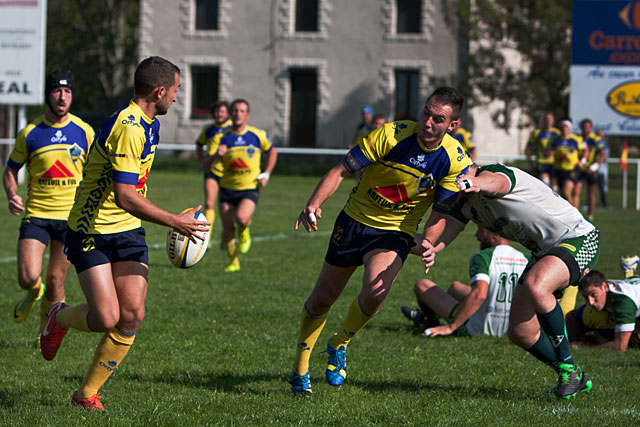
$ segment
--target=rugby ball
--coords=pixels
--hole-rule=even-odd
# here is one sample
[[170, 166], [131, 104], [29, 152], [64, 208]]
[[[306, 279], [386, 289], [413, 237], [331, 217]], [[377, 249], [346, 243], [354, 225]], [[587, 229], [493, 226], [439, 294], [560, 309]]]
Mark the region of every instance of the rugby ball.
[[[204, 240], [198, 240], [194, 243], [186, 237], [173, 229], [170, 229], [167, 235], [166, 242], [166, 248], [169, 259], [174, 266], [182, 269], [191, 267], [199, 262], [203, 257], [207, 249], [209, 241], [210, 232], [202, 232], [198, 233]], [[207, 221], [203, 212], [199, 211], [194, 216], [195, 220], [203, 221]]]

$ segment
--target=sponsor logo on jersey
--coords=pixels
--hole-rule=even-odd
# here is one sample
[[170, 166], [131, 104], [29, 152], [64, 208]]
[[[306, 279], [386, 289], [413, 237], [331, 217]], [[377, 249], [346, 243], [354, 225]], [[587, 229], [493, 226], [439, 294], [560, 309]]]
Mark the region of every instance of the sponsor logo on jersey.
[[136, 120], [135, 116], [131, 115], [130, 115], [125, 119], [123, 119], [121, 123], [124, 125], [130, 125], [134, 127], [139, 127], [140, 125], [140, 124], [136, 122]]
[[229, 166], [230, 169], [249, 169], [249, 166], [240, 158], [238, 158], [234, 160]]
[[149, 133], [148, 138], [149, 144], [153, 145], [155, 138], [155, 136], [153, 132], [152, 128], [149, 128]]
[[76, 179], [74, 179], [74, 174], [68, 169], [57, 159], [56, 162], [43, 174], [42, 174], [38, 180], [38, 185], [76, 185], [77, 183]]
[[57, 130], [53, 137], [51, 138], [51, 142], [56, 143], [60, 143], [65, 142], [67, 141], [67, 137], [63, 134], [61, 130]]
[[466, 154], [463, 149], [459, 146], [458, 145], [457, 150], [459, 154], [457, 158], [458, 163], [459, 162], [465, 158]]
[[74, 163], [76, 163], [83, 160], [84, 150], [76, 143], [73, 144], [73, 145], [67, 148], [68, 155], [70, 160]]
[[246, 149], [246, 154], [249, 159], [252, 159], [255, 155], [257, 152], [256, 148], [252, 146], [248, 146]]
[[240, 135], [239, 137], [238, 135], [234, 141], [232, 141], [232, 145], [238, 145], [236, 146], [245, 145], [245, 142], [242, 136]]
[[409, 197], [404, 183], [400, 183], [391, 186], [371, 188], [367, 189], [367, 194], [372, 201], [382, 208], [389, 209], [393, 211], [401, 211], [405, 212], [413, 210], [415, 207], [414, 203]]
[[428, 163], [425, 160], [425, 155], [423, 154], [418, 155], [418, 156], [410, 158], [409, 161], [410, 163], [418, 168], [424, 169], [426, 168]]

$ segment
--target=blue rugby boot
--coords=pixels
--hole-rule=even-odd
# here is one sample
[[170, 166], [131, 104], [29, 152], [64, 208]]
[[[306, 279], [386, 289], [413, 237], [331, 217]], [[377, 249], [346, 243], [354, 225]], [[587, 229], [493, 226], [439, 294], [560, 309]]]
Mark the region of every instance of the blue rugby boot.
[[328, 353], [328, 365], [325, 373], [326, 381], [332, 386], [341, 386], [347, 376], [346, 353], [346, 346], [341, 346], [337, 349], [331, 347], [331, 339], [327, 345], [326, 353]]
[[291, 390], [295, 397], [311, 397], [313, 394], [310, 383], [309, 371], [303, 375], [299, 375], [295, 370], [292, 374], [290, 382], [291, 386]]

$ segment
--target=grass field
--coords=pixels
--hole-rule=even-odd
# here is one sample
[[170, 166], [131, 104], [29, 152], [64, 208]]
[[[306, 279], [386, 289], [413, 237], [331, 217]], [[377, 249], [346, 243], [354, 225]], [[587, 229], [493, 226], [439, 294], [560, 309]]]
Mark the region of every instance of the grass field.
[[[1, 281], [0, 320], [0, 425], [126, 425], [435, 425], [640, 425], [638, 382], [640, 378], [640, 354], [636, 349], [623, 354], [601, 349], [578, 348], [572, 354], [593, 379], [593, 390], [570, 401], [559, 401], [542, 392], [556, 382], [556, 374], [504, 338], [479, 337], [425, 339], [416, 333], [398, 310], [401, 305], [413, 305], [412, 284], [423, 275], [418, 257], [410, 258], [380, 313], [352, 342], [349, 348], [349, 376], [341, 389], [332, 388], [323, 381], [327, 355], [321, 353], [331, 335], [338, 329], [349, 305], [360, 289], [361, 271], [357, 272], [332, 310], [311, 360], [311, 377], [315, 396], [311, 400], [291, 397], [289, 383], [300, 311], [320, 268], [334, 218], [346, 200], [351, 182], [346, 182], [326, 204], [319, 233], [293, 232], [293, 223], [319, 178], [312, 176], [278, 175], [277, 170], [268, 187], [264, 189], [252, 227], [254, 242], [250, 253], [241, 258], [242, 270], [236, 273], [222, 273], [228, 258], [216, 246], [191, 270], [178, 270], [169, 263], [164, 250], [165, 228], [146, 224], [150, 256], [150, 276], [145, 318], [133, 347], [122, 364], [101, 390], [106, 413], [91, 412], [69, 406], [71, 394], [81, 381], [100, 336], [76, 331], [69, 332], [54, 362], [45, 362], [36, 346], [37, 314], [18, 326], [10, 320], [12, 309], [20, 294], [16, 279], [15, 250], [19, 220], [0, 209], [0, 275]], [[596, 225], [600, 228], [602, 245], [599, 267], [608, 276], [619, 277], [618, 260], [622, 254], [640, 253], [637, 237], [638, 211], [597, 210]], [[173, 212], [196, 205], [201, 201], [201, 175], [184, 167], [169, 167], [166, 161], [151, 173], [148, 198]], [[468, 258], [478, 249], [472, 224], [438, 259], [429, 276], [445, 287], [454, 279], [468, 281]], [[72, 304], [84, 301], [73, 269], [67, 281], [67, 301]], [[216, 221], [213, 238], [219, 242], [220, 221]], [[612, 192], [609, 199], [619, 204], [619, 193]]]

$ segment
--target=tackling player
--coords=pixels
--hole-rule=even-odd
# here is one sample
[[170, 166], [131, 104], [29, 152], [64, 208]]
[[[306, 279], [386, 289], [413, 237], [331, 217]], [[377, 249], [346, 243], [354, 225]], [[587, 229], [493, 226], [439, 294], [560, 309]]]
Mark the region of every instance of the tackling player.
[[[230, 104], [232, 126], [229, 129], [215, 136], [209, 148], [209, 157], [204, 164], [207, 166], [217, 162], [222, 164], [221, 190], [219, 204], [223, 227], [223, 245], [226, 249], [231, 263], [225, 268], [226, 273], [240, 270], [238, 252], [244, 254], [249, 251], [251, 244], [249, 225], [258, 203], [260, 187], [266, 187], [277, 160], [277, 152], [265, 131], [247, 124], [250, 114], [250, 108], [247, 100], [237, 99]], [[264, 171], [260, 172], [262, 151], [267, 153], [267, 163]], [[238, 235], [238, 241], [236, 241], [236, 230]]]
[[[3, 175], [3, 182], [9, 205], [9, 211], [16, 216], [25, 213], [20, 229], [17, 253], [18, 279], [20, 287], [27, 291], [14, 307], [13, 320], [19, 323], [26, 319], [37, 301], [44, 295], [41, 305], [41, 319], [38, 336], [43, 328], [52, 304], [65, 300], [64, 282], [70, 265], [64, 253], [64, 244], [68, 215], [74, 200], [76, 188], [82, 178], [82, 166], [94, 137], [94, 131], [88, 124], [69, 112], [73, 97], [73, 79], [68, 72], [58, 69], [47, 75], [45, 82], [46, 112], [19, 132]], [[17, 194], [18, 186], [17, 174], [25, 163], [27, 167], [27, 197], [25, 205], [21, 196]], [[49, 259], [45, 283], [41, 278], [44, 253], [50, 242]]]
[[[410, 121], [399, 121], [386, 124], [371, 133], [350, 150], [342, 162], [329, 171], [317, 186], [295, 224], [295, 230], [302, 224], [307, 231], [318, 230], [316, 219], [321, 217], [323, 203], [333, 194], [344, 179], [359, 170], [363, 170], [360, 182], [353, 190], [343, 210], [336, 220], [323, 266], [313, 290], [303, 307], [295, 359], [290, 384], [295, 396], [312, 396], [309, 369], [310, 354], [326, 322], [330, 308], [340, 295], [351, 276], [360, 265], [364, 266], [362, 290], [352, 303], [341, 328], [327, 343], [328, 363], [324, 376], [330, 385], [341, 386], [347, 375], [346, 352], [349, 342], [377, 313], [395, 281], [414, 242], [414, 235], [423, 216], [431, 206], [432, 211], [426, 225], [422, 245], [425, 251], [444, 228], [445, 219], [457, 196], [456, 178], [468, 168], [470, 161], [459, 143], [447, 134], [457, 126], [464, 99], [454, 88], [443, 87], [438, 89], [427, 98], [418, 122]], [[426, 268], [432, 264], [432, 260], [425, 260]]]
[[[463, 193], [447, 220], [446, 228], [441, 240], [435, 243], [435, 250], [439, 252], [455, 238], [470, 220], [506, 238], [519, 242], [532, 252], [532, 257], [515, 290], [511, 307], [508, 334], [511, 341], [554, 369], [558, 375], [558, 384], [553, 393], [559, 398], [571, 398], [581, 391], [591, 390], [591, 381], [573, 359], [565, 332], [564, 315], [556, 299], [567, 286], [576, 286], [584, 273], [594, 267], [599, 255], [599, 232], [592, 224], [586, 221], [578, 211], [539, 180], [519, 169], [498, 164], [478, 168], [473, 164], [468, 173], [458, 179], [457, 184]], [[430, 259], [432, 253], [425, 251], [425, 258]]]
[[[229, 105], [224, 101], [216, 101], [211, 108], [211, 112], [215, 122], [205, 126], [196, 141], [196, 158], [200, 167], [204, 171], [205, 214], [207, 221], [211, 224], [210, 228], [212, 231], [215, 218], [215, 204], [219, 190], [222, 173], [222, 165], [220, 161], [208, 167], [203, 163], [205, 156], [214, 137], [218, 134], [226, 130], [231, 126], [231, 122], [229, 118]], [[209, 248], [213, 244], [210, 239]]]
[[177, 215], [162, 209], [146, 199], [147, 181], [159, 141], [159, 122], [156, 116], [166, 114], [175, 100], [180, 82], [180, 69], [161, 57], [150, 57], [139, 63], [134, 76], [134, 96], [130, 103], [112, 115], [102, 126], [90, 151], [83, 172], [83, 180], [69, 217], [65, 248], [66, 254], [75, 268], [87, 303], [71, 307], [59, 302], [52, 307], [41, 338], [41, 350], [45, 360], [52, 360], [69, 328], [87, 332], [101, 332], [103, 336], [96, 349], [93, 361], [80, 386], [73, 394], [71, 404], [104, 411], [98, 390], [122, 361], [133, 342], [145, 314], [144, 304], [147, 291], [148, 265], [148, 251], [141, 219], [170, 227], [193, 240], [199, 238], [196, 232], [208, 231], [207, 222], [194, 220], [194, 214], [200, 206]]

